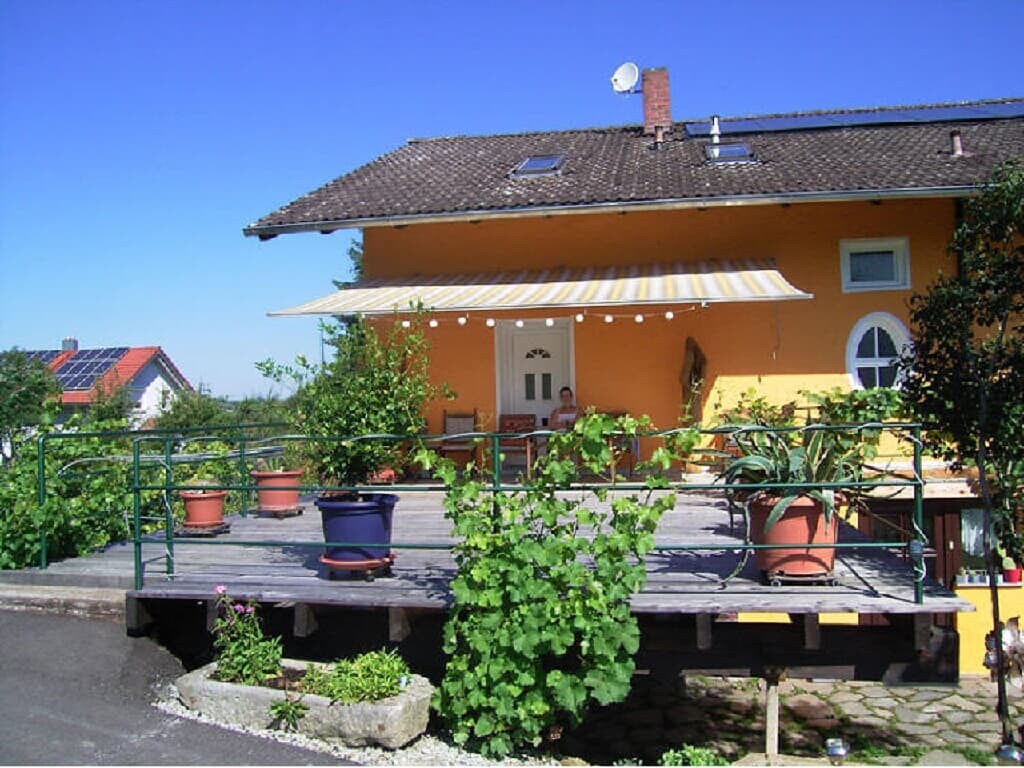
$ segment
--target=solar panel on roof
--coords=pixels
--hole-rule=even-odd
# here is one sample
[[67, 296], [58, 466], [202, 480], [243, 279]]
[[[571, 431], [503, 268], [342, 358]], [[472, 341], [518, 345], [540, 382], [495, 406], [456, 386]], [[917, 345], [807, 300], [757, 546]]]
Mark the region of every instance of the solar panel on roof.
[[55, 373], [59, 383], [64, 390], [74, 390], [91, 389], [98, 378], [102, 376], [122, 358], [129, 349], [124, 347], [83, 350], [78, 352], [64, 365]]
[[35, 350], [33, 351], [27, 351], [24, 353], [26, 358], [30, 360], [39, 360], [47, 364], [61, 353], [57, 350]]
[[[1024, 117], [1024, 101], [987, 104], [954, 105], [900, 109], [888, 109], [771, 117], [720, 119], [720, 131], [722, 135], [756, 132], [769, 132], [862, 125], [877, 125], [995, 119], [1015, 117]], [[705, 136], [710, 134], [710, 121], [697, 121], [684, 124], [689, 136]]]

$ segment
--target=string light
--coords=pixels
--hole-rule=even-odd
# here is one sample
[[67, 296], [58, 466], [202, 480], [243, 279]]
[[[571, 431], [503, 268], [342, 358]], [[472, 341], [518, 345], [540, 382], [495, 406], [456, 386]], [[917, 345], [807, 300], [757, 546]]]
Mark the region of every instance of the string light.
[[[578, 324], [585, 323], [587, 315], [603, 318], [604, 323], [611, 324], [617, 319], [623, 320], [631, 318], [637, 324], [641, 324], [652, 318], [662, 318], [667, 321], [673, 321], [679, 313], [692, 312], [701, 309], [708, 309], [709, 301], [699, 301], [676, 311], [672, 310], [630, 314], [621, 314], [603, 313], [591, 310], [583, 310], [571, 315], [566, 316], [565, 320], [571, 318]], [[516, 329], [524, 329], [528, 323], [540, 323], [540, 319], [517, 318], [504, 321], [511, 323]], [[480, 319], [467, 314], [454, 316], [455, 323], [461, 327], [466, 327], [473, 321]], [[433, 318], [428, 321], [428, 325], [432, 330], [452, 321], [441, 315], [441, 319]], [[547, 317], [542, 319], [545, 327], [550, 328], [555, 327], [559, 318], [553, 317]], [[488, 317], [482, 320], [488, 328], [495, 328], [499, 321], [493, 317]], [[411, 320], [400, 320], [401, 328], [411, 328]]]

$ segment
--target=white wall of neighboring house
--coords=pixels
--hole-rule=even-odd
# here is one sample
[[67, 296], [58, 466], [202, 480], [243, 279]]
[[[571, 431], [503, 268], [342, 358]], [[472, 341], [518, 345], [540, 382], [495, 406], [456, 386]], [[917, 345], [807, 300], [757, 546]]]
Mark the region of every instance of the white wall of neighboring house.
[[169, 398], [174, 398], [174, 391], [169, 378], [163, 368], [154, 361], [149, 363], [130, 383], [130, 389], [132, 400], [137, 404], [132, 414], [132, 421], [135, 426], [139, 426], [147, 420], [158, 415], [166, 392]]

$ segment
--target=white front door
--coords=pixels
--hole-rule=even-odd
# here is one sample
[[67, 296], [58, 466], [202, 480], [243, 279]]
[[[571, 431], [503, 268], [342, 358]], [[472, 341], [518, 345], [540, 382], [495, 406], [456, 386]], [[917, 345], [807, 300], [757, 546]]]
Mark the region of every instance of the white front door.
[[521, 329], [511, 322], [498, 325], [498, 378], [500, 414], [536, 414], [538, 427], [542, 426], [558, 403], [558, 392], [564, 386], [573, 386], [572, 346], [571, 339], [572, 326], [569, 320], [556, 320], [553, 326], [547, 326], [543, 320], [535, 321], [524, 321]]

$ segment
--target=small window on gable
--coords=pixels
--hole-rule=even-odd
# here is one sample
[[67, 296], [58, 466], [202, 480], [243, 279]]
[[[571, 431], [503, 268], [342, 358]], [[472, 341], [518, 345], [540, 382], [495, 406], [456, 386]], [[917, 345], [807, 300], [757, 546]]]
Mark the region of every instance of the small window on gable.
[[712, 143], [705, 145], [705, 151], [708, 161], [714, 163], [755, 162], [756, 158], [750, 145], [746, 142], [726, 142], [722, 143]]
[[525, 177], [558, 174], [566, 161], [564, 155], [538, 155], [528, 157], [509, 173], [510, 177]]
[[849, 292], [884, 290], [903, 290], [910, 289], [909, 247], [907, 238], [886, 238], [882, 239], [840, 240], [840, 249], [843, 292]]
[[909, 335], [904, 325], [894, 316], [888, 313], [876, 312], [863, 317], [854, 327], [848, 339], [846, 356], [847, 370], [855, 388], [898, 387], [898, 361], [900, 353], [909, 343]]

